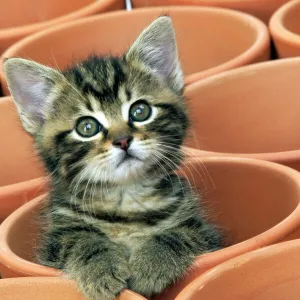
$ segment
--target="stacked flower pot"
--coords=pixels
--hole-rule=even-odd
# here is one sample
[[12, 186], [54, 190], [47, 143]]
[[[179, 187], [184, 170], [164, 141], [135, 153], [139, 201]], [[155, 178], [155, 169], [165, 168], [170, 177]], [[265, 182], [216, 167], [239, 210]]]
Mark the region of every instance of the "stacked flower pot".
[[[125, 51], [143, 28], [160, 15], [168, 13], [173, 19], [180, 58], [185, 77], [185, 96], [191, 120], [190, 132], [183, 148], [186, 156], [183, 173], [204, 195], [203, 202], [213, 222], [223, 227], [227, 248], [197, 257], [191, 272], [160, 295], [155, 300], [232, 300], [249, 299], [264, 300], [299, 299], [300, 291], [300, 86], [300, 0], [285, 1], [265, 0], [218, 1], [214, 0], [132, 0], [132, 11], [127, 10], [124, 0], [66, 1], [26, 1], [12, 0], [2, 11], [5, 17], [0, 24], [0, 77], [3, 96], [0, 100], [0, 274], [0, 300], [42, 299], [51, 300], [85, 300], [73, 283], [64, 278], [58, 270], [36, 264], [32, 257], [40, 229], [34, 221], [47, 193], [47, 177], [33, 147], [33, 141], [22, 129], [3, 74], [3, 60], [9, 57], [25, 57], [60, 70], [92, 53], [103, 55], [110, 53], [118, 55]], [[126, 290], [120, 295], [119, 300], [146, 299], [132, 291]], [[271, 44], [275, 50], [271, 57]]]

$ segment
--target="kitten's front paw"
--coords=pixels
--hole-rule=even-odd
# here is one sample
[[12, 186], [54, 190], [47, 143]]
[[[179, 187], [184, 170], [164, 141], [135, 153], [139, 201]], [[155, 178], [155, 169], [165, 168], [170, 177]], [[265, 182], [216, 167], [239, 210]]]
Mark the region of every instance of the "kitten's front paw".
[[160, 293], [167, 287], [172, 283], [172, 279], [167, 272], [165, 274], [165, 267], [161, 265], [160, 268], [156, 263], [151, 257], [135, 257], [134, 261], [132, 261], [131, 272], [131, 276], [128, 284], [130, 289], [148, 298], [152, 296]]
[[162, 244], [155, 241], [150, 241], [132, 255], [130, 260], [131, 276], [128, 284], [129, 288], [136, 292], [141, 294], [146, 297], [149, 298], [160, 293], [167, 288], [185, 273], [188, 268], [193, 262], [193, 258], [187, 254], [183, 255], [180, 255]]
[[127, 257], [120, 252], [111, 250], [98, 256], [94, 256], [93, 258], [88, 258], [79, 265], [75, 260], [74, 264], [70, 263], [66, 271], [67, 275], [76, 281], [79, 288], [88, 300], [114, 300], [127, 286], [127, 282], [130, 276]]
[[[95, 276], [97, 276], [97, 269], [93, 276], [86, 275], [87, 279], [77, 283], [79, 287], [87, 297], [90, 300], [115, 300], [124, 289], [127, 288], [127, 281], [130, 275], [127, 265], [116, 265], [112, 263], [110, 269], [106, 268], [106, 272], [101, 274], [99, 272], [97, 281], [94, 283]], [[95, 269], [98, 267], [95, 265]]]

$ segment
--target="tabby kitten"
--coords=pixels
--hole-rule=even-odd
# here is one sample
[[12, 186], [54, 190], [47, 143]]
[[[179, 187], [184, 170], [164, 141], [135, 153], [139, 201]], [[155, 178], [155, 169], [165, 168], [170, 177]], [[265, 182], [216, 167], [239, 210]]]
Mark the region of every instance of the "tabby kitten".
[[88, 300], [112, 300], [126, 287], [148, 297], [160, 293], [184, 274], [193, 263], [196, 256], [220, 248], [221, 239], [217, 231], [201, 217], [202, 211], [198, 206], [199, 200], [194, 194], [185, 179], [177, 177], [174, 173], [183, 159], [181, 145], [186, 133], [188, 122], [183, 96], [183, 77], [178, 58], [174, 32], [171, 19], [163, 15], [146, 28], [123, 57], [102, 57], [92, 56], [63, 72], [20, 58], [7, 59], [4, 64], [8, 85], [17, 107], [24, 129], [34, 137], [36, 146], [50, 175], [51, 188], [44, 214], [45, 230], [43, 243], [39, 255], [39, 263], [62, 270], [68, 277], [75, 280]]

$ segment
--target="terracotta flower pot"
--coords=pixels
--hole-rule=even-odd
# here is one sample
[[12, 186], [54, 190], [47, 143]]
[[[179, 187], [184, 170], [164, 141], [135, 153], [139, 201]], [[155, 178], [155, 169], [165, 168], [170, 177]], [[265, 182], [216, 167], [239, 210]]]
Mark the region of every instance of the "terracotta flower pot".
[[5, 1], [1, 7], [0, 32], [0, 53], [1, 53], [12, 44], [24, 37], [33, 33], [50, 27], [51, 26], [73, 20], [99, 13], [124, 8], [124, 1], [116, 0], [103, 0], [99, 1], [91, 0], [74, 0], [70, 1], [52, 0], [45, 1], [33, 0], [28, 1], [16, 0], [11, 0], [9, 1]]
[[174, 5], [183, 5], [206, 6], [214, 6], [228, 8], [242, 11], [258, 17], [266, 23], [268, 22], [273, 12], [279, 7], [290, 0], [132, 0], [133, 6], [134, 8], [151, 6]]
[[15, 107], [10, 97], [0, 98], [0, 128], [1, 144], [0, 167], [0, 223], [11, 213], [23, 204], [45, 192], [45, 178], [37, 178], [43, 175], [42, 169], [34, 152], [32, 144], [32, 140], [22, 129], [16, 113]]
[[35, 154], [32, 138], [23, 130], [13, 102], [11, 97], [0, 98], [0, 128], [1, 144], [0, 167], [0, 187], [40, 177], [43, 175], [42, 168], [38, 158]]
[[45, 178], [39, 178], [30, 180], [18, 183], [0, 187], [0, 223], [14, 211], [22, 205], [42, 194], [45, 193], [47, 187], [46, 183]]
[[[267, 28], [262, 22], [248, 15], [233, 11], [214, 8], [166, 7], [159, 8], [135, 10], [130, 12], [124, 11], [97, 16], [63, 25], [56, 26], [48, 30], [31, 36], [14, 45], [3, 54], [3, 58], [8, 57], [20, 57], [29, 58], [53, 67], [62, 69], [76, 60], [85, 58], [91, 54], [96, 53], [104, 55], [109, 53], [116, 54], [123, 54], [139, 34], [149, 23], [162, 14], [167, 13], [173, 18], [183, 69], [186, 77], [186, 83], [189, 84], [202, 78], [225, 70], [260, 61], [267, 60], [269, 56], [269, 37]], [[1, 65], [0, 76], [3, 81], [4, 94], [9, 95]]]
[[[66, 279], [49, 277], [34, 277], [32, 278], [20, 278], [8, 279], [0, 280], [0, 288], [1, 300], [70, 300], [86, 300], [77, 289], [74, 283]], [[145, 298], [131, 291], [124, 291], [117, 300], [146, 300]]]
[[300, 108], [299, 98], [300, 94], [299, 78], [300, 74], [300, 58], [292, 58], [253, 65], [223, 73], [196, 83], [187, 88], [186, 96], [192, 121], [192, 136], [189, 145], [201, 150], [189, 151], [190, 155], [203, 156], [228, 156], [257, 158], [277, 162], [300, 170], [300, 136], [299, 132], [300, 122], [299, 114]]
[[222, 264], [194, 281], [180, 293], [176, 300], [197, 300], [201, 299], [210, 300], [248, 300], [252, 299], [259, 300], [298, 300], [300, 293], [300, 241], [296, 240], [264, 248], [238, 257]]
[[[204, 194], [203, 204], [207, 207], [211, 220], [223, 228], [229, 247], [217, 252], [204, 255], [198, 258], [193, 272], [156, 299], [167, 300], [173, 300], [183, 287], [196, 277], [217, 265], [231, 258], [249, 251], [290, 238], [292, 234], [300, 225], [300, 173], [280, 165], [258, 160], [226, 158], [205, 158], [200, 162], [196, 161], [190, 162], [183, 171], [188, 177]], [[35, 238], [37, 229], [32, 221], [44, 197], [40, 197], [24, 205], [7, 218], [0, 227], [0, 253], [1, 271], [3, 278], [22, 276], [58, 276], [61, 274], [56, 270], [36, 264], [32, 262], [32, 249], [36, 243]]]
[[275, 43], [277, 54], [280, 58], [289, 57], [300, 56], [300, 0], [295, 0], [294, 1], [290, 1], [276, 11], [272, 17], [269, 25], [272, 36]]

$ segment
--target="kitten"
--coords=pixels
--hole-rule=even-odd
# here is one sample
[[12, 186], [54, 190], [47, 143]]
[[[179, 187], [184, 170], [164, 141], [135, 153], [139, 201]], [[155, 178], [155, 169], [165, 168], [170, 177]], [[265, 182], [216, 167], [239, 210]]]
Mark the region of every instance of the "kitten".
[[181, 277], [193, 263], [197, 255], [221, 248], [221, 238], [216, 229], [205, 221], [197, 198], [186, 180], [174, 174], [183, 159], [181, 147], [188, 126], [188, 122], [183, 95], [184, 81], [178, 58], [174, 32], [171, 19], [163, 15], [146, 28], [123, 57], [91, 57], [62, 72], [25, 59], [11, 58], [5, 61], [4, 66], [9, 88], [16, 104], [24, 129], [34, 137], [36, 146], [51, 177], [51, 188], [43, 217], [46, 222], [43, 243], [39, 255], [39, 263], [60, 269], [70, 278], [74, 279], [86, 297], [92, 300], [112, 300], [126, 287], [148, 297], [158, 294]]

